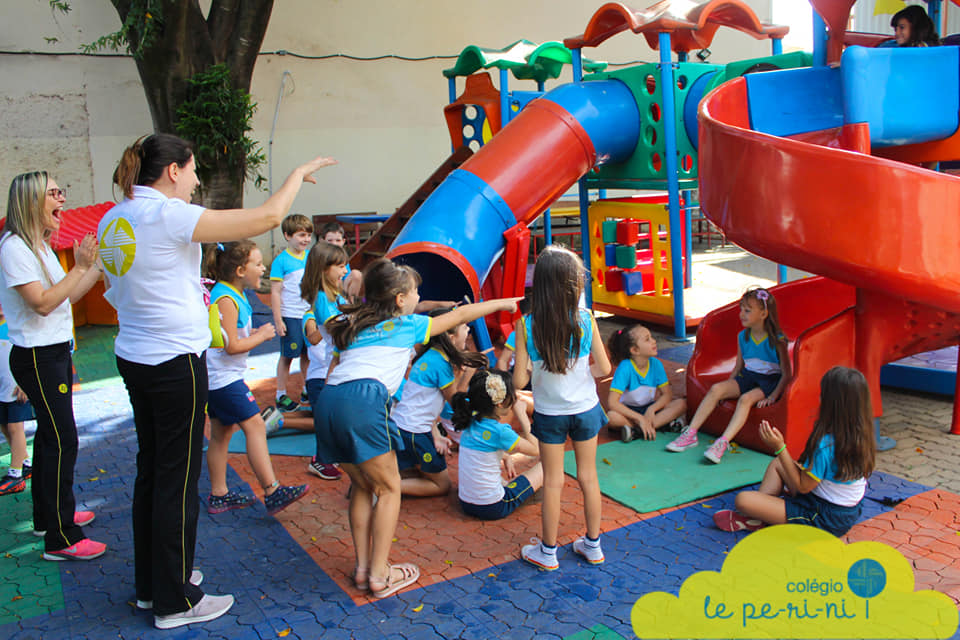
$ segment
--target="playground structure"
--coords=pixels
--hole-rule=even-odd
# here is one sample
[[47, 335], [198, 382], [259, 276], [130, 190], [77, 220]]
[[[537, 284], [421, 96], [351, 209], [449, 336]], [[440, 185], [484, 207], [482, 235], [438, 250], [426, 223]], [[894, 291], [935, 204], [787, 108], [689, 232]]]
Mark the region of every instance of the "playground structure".
[[[798, 68], [805, 60], [747, 61], [721, 68], [683, 62], [689, 49], [706, 46], [719, 26], [729, 26], [778, 44], [786, 29], [760, 23], [743, 3], [713, 1], [696, 4], [682, 17], [671, 14], [671, 3], [660, 3], [644, 13], [614, 2], [595, 12], [583, 35], [564, 41], [571, 50], [575, 82], [554, 88], [535, 101], [494, 91], [487, 80], [467, 80], [467, 91], [485, 95], [482, 114], [468, 98], [452, 96], [447, 113], [453, 143], [475, 143], [476, 153], [450, 173], [395, 236], [386, 254], [425, 273], [424, 296], [440, 299], [484, 296], [494, 281], [494, 295], [520, 294], [530, 224], [575, 182], [579, 182], [584, 240], [594, 243], [584, 256], [596, 285], [624, 286], [624, 274], [646, 262], [649, 283], [640, 274], [638, 286], [670, 291], [676, 331], [682, 336], [685, 320], [682, 300], [683, 266], [681, 238], [680, 192], [699, 178], [704, 213], [735, 242], [758, 255], [832, 278], [813, 278], [781, 286], [774, 292], [782, 307], [796, 378], [777, 405], [753, 412], [739, 440], [749, 446], [760, 447], [755, 425], [766, 417], [781, 425], [794, 456], [803, 448], [818, 403], [820, 375], [835, 363], [859, 367], [870, 379], [876, 416], [880, 414], [879, 369], [886, 362], [958, 341], [957, 304], [956, 231], [929, 212], [952, 206], [956, 179], [904, 164], [958, 158], [956, 48], [914, 50], [850, 48], [837, 69], [836, 42], [880, 42], [889, 36], [846, 34], [842, 28], [852, 0], [814, 0], [814, 8], [830, 28], [829, 52], [825, 30], [818, 39], [811, 68]], [[689, 405], [695, 408], [707, 387], [732, 369], [736, 311], [733, 304], [705, 316], [688, 374]], [[668, 230], [658, 223], [604, 238], [603, 221], [639, 217], [620, 212], [634, 204], [600, 202], [591, 227], [587, 189], [630, 186], [642, 188], [668, 187]], [[583, 75], [581, 49], [629, 29], [658, 45], [662, 64]], [[938, 103], [921, 123], [909, 116], [931, 96], [931, 86], [952, 98]], [[715, 413], [706, 431], [719, 433], [733, 408], [728, 403]], [[652, 255], [630, 267], [642, 231]], [[796, 68], [766, 73], [744, 73], [776, 62]], [[693, 127], [687, 114], [700, 103], [700, 130]], [[878, 211], [888, 209], [884, 226], [876, 223]], [[637, 275], [627, 275], [631, 291], [637, 291]], [[653, 257], [663, 240], [670, 252]], [[839, 205], [840, 193], [858, 194]], [[899, 236], [880, 232], [896, 224]], [[511, 319], [500, 318], [505, 333]]]
[[[779, 43], [787, 28], [762, 24], [743, 2], [702, 3], [683, 16], [674, 16], [667, 7], [639, 22], [632, 11], [617, 3], [606, 4], [593, 15], [583, 36], [538, 46], [522, 41], [500, 50], [467, 47], [447, 71], [451, 103], [444, 109], [453, 146], [471, 145], [477, 153], [448, 177], [400, 230], [395, 231], [387, 256], [436, 276], [424, 284], [424, 296], [451, 299], [522, 295], [530, 224], [576, 182], [580, 191], [581, 237], [587, 244], [588, 189], [620, 188], [668, 190], [668, 223], [655, 235], [647, 224], [642, 233], [648, 238], [663, 236], [667, 247], [658, 260], [642, 259], [634, 266], [591, 265], [593, 250], [584, 254], [594, 282], [588, 296], [597, 297], [596, 308], [666, 324], [672, 321], [679, 336], [700, 319], [684, 315], [683, 287], [690, 279], [690, 209], [681, 224], [680, 192], [697, 184], [695, 108], [704, 92], [725, 79], [757, 68], [787, 68], [810, 63], [804, 54], [779, 55]], [[659, 44], [662, 29], [685, 33], [672, 47], [683, 60], [691, 47], [707, 47], [719, 26], [730, 26], [756, 37], [773, 39], [775, 56], [723, 66], [681, 62], [675, 72], [669, 63], [641, 65], [612, 72], [603, 71], [603, 64], [583, 60], [581, 48], [595, 45], [628, 28]], [[539, 89], [569, 61], [576, 81], [545, 92], [508, 91], [507, 76], [536, 80]], [[631, 294], [606, 291], [604, 284], [625, 275], [630, 283], [667, 284]], [[494, 89], [489, 74], [478, 70], [493, 67], [500, 69], [500, 90]], [[457, 98], [455, 78], [466, 74], [465, 92]], [[506, 334], [513, 319], [500, 317], [494, 326]], [[545, 236], [550, 242], [550, 215], [544, 215]], [[669, 37], [660, 57], [671, 57]], [[481, 326], [480, 346], [491, 345]], [[638, 247], [622, 244], [624, 254]]]
[[[958, 229], [947, 214], [960, 206], [960, 179], [908, 164], [960, 159], [958, 56], [957, 47], [876, 49], [840, 44], [870, 42], [868, 37], [843, 31], [852, 0], [812, 0], [829, 29], [829, 48], [815, 50], [815, 60], [841, 64], [746, 76], [723, 85], [705, 99], [700, 108], [701, 208], [734, 242], [756, 254], [825, 276], [779, 286], [774, 291], [790, 338], [795, 377], [780, 403], [752, 411], [750, 422], [739, 438], [744, 445], [759, 446], [755, 423], [766, 418], [785, 428], [788, 448], [795, 457], [801, 451], [817, 406], [820, 376], [832, 365], [854, 366], [864, 372], [871, 387], [874, 415], [881, 416], [880, 367], [887, 362], [960, 342], [960, 262]], [[687, 376], [688, 403], [695, 407], [711, 384], [729, 371], [736, 353], [718, 334], [729, 330], [737, 310], [731, 305], [706, 316]], [[726, 405], [705, 428], [719, 434], [733, 409]], [[952, 433], [960, 433], [960, 414], [955, 403]]]

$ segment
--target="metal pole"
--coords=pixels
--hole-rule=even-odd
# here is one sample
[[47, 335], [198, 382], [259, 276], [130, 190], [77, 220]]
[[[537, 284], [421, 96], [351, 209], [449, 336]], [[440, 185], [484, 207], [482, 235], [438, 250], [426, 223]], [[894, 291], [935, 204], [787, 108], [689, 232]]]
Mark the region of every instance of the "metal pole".
[[677, 173], [677, 143], [676, 124], [675, 85], [671, 52], [671, 38], [669, 32], [660, 32], [659, 37], [660, 65], [660, 76], [663, 107], [662, 111], [665, 148], [664, 166], [668, 184], [668, 201], [670, 232], [670, 242], [672, 273], [672, 291], [674, 307], [674, 319], [675, 337], [680, 340], [686, 339], [686, 332], [683, 293], [682, 235], [676, 231], [680, 229], [679, 192], [679, 181]]

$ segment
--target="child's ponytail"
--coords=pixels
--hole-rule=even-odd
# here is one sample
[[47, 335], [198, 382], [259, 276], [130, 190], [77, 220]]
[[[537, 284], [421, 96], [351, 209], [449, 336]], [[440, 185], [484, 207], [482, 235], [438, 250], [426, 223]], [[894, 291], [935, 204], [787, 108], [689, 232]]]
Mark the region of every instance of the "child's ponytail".
[[622, 327], [613, 333], [608, 340], [607, 345], [611, 358], [615, 364], [619, 364], [620, 362], [630, 358], [630, 350], [633, 345], [632, 331], [634, 327], [639, 325], [634, 325], [629, 327]]
[[453, 412], [452, 423], [459, 432], [465, 429], [475, 420], [485, 418], [496, 418], [496, 406], [512, 407], [516, 400], [516, 394], [511, 375], [505, 372], [497, 370], [481, 369], [474, 374], [470, 381], [468, 391], [455, 394], [451, 402]]
[[208, 245], [204, 255], [202, 272], [204, 276], [215, 281], [232, 282], [237, 276], [237, 270], [242, 267], [248, 262], [250, 254], [258, 246], [251, 240], [241, 240], [236, 242], [222, 243], [215, 243]]
[[469, 400], [468, 394], [464, 392], [455, 393], [450, 402], [453, 412], [451, 420], [454, 427], [457, 431], [463, 431], [469, 426], [473, 418]]

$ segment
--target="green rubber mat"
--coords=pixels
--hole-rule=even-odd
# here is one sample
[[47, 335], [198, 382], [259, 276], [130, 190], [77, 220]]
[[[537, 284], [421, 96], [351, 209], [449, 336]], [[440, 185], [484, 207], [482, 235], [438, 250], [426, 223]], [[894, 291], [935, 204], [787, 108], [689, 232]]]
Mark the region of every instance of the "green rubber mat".
[[[271, 455], [314, 456], [316, 452], [316, 438], [313, 433], [292, 429], [281, 429], [267, 437], [268, 450]], [[234, 433], [228, 446], [228, 452], [233, 453], [246, 453], [246, 444], [244, 433], [239, 430]]]
[[[0, 625], [64, 609], [63, 597], [58, 563], [42, 560], [43, 540], [32, 535], [32, 500], [30, 496], [30, 481], [28, 481], [26, 490], [20, 493], [0, 496], [0, 561]], [[5, 440], [0, 448], [0, 468], [6, 470], [10, 461], [9, 448]], [[28, 439], [28, 450], [32, 449], [32, 439]]]
[[[706, 460], [702, 454], [715, 438], [701, 435], [698, 446], [681, 453], [667, 452], [664, 447], [678, 434], [658, 432], [656, 441], [611, 442], [598, 446], [597, 469], [601, 491], [605, 495], [641, 513], [645, 513], [682, 504], [759, 482], [772, 457], [739, 447], [729, 449], [718, 466]], [[564, 463], [565, 473], [575, 476], [576, 471], [574, 451], [566, 451]]]
[[73, 361], [76, 374], [75, 382], [86, 390], [115, 385], [123, 383], [117, 370], [114, 352], [114, 343], [118, 330], [118, 326], [98, 326], [86, 325], [75, 329], [75, 343], [76, 349], [73, 354]]

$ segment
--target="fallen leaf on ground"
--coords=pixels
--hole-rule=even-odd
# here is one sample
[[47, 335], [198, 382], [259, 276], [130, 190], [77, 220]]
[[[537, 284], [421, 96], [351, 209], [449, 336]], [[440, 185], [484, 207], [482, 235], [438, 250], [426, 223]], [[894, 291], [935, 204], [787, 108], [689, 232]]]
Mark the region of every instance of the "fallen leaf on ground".
[[418, 612], [422, 611], [424, 605], [422, 604], [419, 605], [413, 609], [414, 612]]

